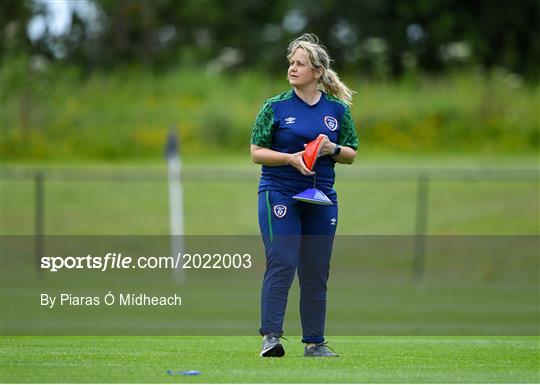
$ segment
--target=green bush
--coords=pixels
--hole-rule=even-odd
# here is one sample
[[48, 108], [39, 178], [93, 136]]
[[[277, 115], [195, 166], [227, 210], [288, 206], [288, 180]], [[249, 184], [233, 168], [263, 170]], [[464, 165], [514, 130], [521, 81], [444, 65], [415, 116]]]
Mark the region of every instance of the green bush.
[[[288, 89], [284, 77], [272, 78], [256, 72], [246, 72], [234, 74], [210, 74], [201, 69], [179, 69], [173, 72], [154, 74], [135, 69], [125, 69], [110, 73], [96, 74], [82, 81], [75, 70], [51, 67], [32, 72], [24, 70], [26, 63], [20, 59], [5, 62], [3, 70], [5, 90], [2, 158], [12, 160], [53, 159], [100, 159], [161, 158], [167, 132], [171, 126], [178, 127], [184, 152], [191, 153], [209, 148], [232, 152], [248, 146], [251, 127], [258, 111], [265, 99]], [[377, 82], [352, 76], [342, 77], [357, 92], [352, 109], [362, 146], [373, 149], [413, 152], [460, 152], [509, 153], [538, 151], [539, 137], [539, 85], [525, 85], [518, 77], [500, 71], [489, 74], [475, 73], [448, 74], [445, 78], [404, 79], [396, 82]]]

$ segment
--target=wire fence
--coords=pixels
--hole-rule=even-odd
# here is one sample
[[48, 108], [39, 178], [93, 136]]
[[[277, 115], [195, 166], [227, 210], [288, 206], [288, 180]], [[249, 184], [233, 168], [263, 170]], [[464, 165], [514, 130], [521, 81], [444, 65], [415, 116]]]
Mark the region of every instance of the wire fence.
[[[426, 250], [426, 238], [429, 215], [429, 202], [432, 183], [441, 181], [476, 182], [494, 181], [499, 182], [536, 182], [540, 192], [540, 169], [521, 167], [499, 167], [495, 168], [475, 167], [406, 167], [364, 166], [354, 168], [342, 169], [338, 171], [340, 181], [367, 182], [371, 181], [388, 183], [397, 182], [412, 182], [416, 184], [416, 197], [414, 213], [414, 231], [415, 240], [413, 264], [413, 275], [419, 280], [423, 275]], [[2, 167], [1, 181], [21, 181], [32, 182], [34, 186], [34, 229], [36, 254], [40, 255], [44, 249], [42, 236], [46, 234], [45, 221], [45, 199], [48, 181], [60, 181], [64, 182], [75, 181], [120, 183], [129, 182], [136, 183], [165, 182], [167, 178], [167, 169], [163, 167], [147, 167], [143, 168], [123, 167], [54, 167], [38, 168], [18, 166]], [[257, 181], [260, 170], [256, 167], [213, 167], [192, 166], [184, 167], [181, 178], [185, 182], [238, 182]]]

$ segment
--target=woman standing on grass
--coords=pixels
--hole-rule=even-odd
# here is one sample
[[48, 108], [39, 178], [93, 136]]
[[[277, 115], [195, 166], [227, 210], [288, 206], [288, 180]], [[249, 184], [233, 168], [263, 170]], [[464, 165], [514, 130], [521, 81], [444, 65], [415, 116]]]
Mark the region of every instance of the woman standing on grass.
[[[315, 35], [305, 34], [290, 43], [287, 56], [289, 63], [287, 78], [292, 89], [267, 100], [256, 118], [251, 137], [251, 156], [254, 163], [262, 164], [262, 173], [259, 186], [258, 201], [259, 222], [267, 259], [261, 298], [261, 326], [259, 331], [263, 338], [263, 346], [260, 355], [264, 357], [282, 357], [285, 353], [280, 341], [288, 294], [296, 269], [298, 274], [301, 291], [300, 296], [300, 310], [305, 356], [338, 356], [324, 342], [324, 331], [326, 308], [326, 289], [333, 243], [338, 217], [337, 195], [333, 188], [335, 176], [334, 163], [353, 163], [359, 143], [349, 108], [353, 92], [344, 84], [330, 67], [330, 57]], [[315, 173], [318, 188], [330, 198], [332, 205], [323, 206], [299, 201], [292, 198], [295, 194], [313, 186]], [[323, 139], [318, 161], [312, 172], [308, 169], [302, 159], [304, 145], [322, 135]]]

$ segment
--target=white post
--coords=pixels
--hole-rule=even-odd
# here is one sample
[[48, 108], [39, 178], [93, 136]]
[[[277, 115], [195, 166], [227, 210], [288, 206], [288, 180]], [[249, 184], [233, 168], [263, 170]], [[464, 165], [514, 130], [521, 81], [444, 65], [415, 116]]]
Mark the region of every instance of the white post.
[[[183, 251], [184, 247], [183, 240], [184, 232], [183, 209], [183, 201], [182, 182], [181, 178], [182, 172], [182, 165], [180, 155], [178, 149], [178, 137], [175, 129], [170, 129], [166, 146], [166, 155], [168, 166], [169, 199], [170, 215], [171, 252], [171, 256], [176, 260], [176, 256]], [[185, 280], [185, 272], [181, 265], [173, 270], [173, 277], [176, 281], [181, 282]]]

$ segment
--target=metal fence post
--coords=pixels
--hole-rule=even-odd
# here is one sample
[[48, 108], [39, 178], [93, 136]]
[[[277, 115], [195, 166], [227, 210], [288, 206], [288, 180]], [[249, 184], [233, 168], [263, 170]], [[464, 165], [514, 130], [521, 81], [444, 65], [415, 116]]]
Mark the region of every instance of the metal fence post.
[[429, 191], [429, 183], [430, 181], [428, 176], [423, 174], [418, 175], [417, 192], [416, 219], [415, 241], [413, 267], [413, 276], [416, 281], [420, 281], [423, 277], [424, 269], [425, 249], [427, 226]]
[[36, 172], [34, 179], [35, 181], [35, 211], [34, 226], [35, 250], [36, 268], [39, 274], [41, 272], [40, 265], [40, 261], [43, 254], [44, 246], [44, 242], [43, 238], [44, 234], [44, 177], [41, 171]]

